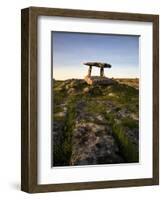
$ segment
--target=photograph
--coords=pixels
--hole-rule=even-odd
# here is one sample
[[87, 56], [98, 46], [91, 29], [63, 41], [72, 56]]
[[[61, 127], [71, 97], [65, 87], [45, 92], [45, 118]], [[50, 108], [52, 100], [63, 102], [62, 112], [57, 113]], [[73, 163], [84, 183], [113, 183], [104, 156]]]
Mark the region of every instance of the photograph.
[[75, 166], [109, 164], [139, 163], [139, 78], [140, 74], [139, 59], [139, 35], [127, 35], [91, 33], [63, 32], [52, 31], [52, 94], [52, 167]]

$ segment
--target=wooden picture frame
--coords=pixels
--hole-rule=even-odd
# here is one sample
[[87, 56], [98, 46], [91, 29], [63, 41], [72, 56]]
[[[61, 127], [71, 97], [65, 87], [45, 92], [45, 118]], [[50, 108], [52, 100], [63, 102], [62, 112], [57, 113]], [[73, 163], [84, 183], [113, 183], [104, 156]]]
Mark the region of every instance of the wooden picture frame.
[[[95, 189], [122, 187], [138, 186], [159, 185], [159, 15], [143, 14], [138, 14], [109, 12], [76, 10], [49, 8], [30, 7], [28, 8], [22, 9], [21, 14], [21, 83], [21, 190], [30, 193], [44, 192], [65, 191], [72, 190]], [[37, 87], [38, 89], [37, 80], [37, 68], [38, 70], [37, 61], [37, 22], [38, 16], [58, 16], [79, 18], [92, 19], [101, 19], [133, 21], [144, 22], [152, 22], [153, 26], [153, 151], [153, 177], [151, 178], [105, 181], [85, 182], [39, 185], [37, 182], [38, 173], [37, 169], [38, 165], [37, 160], [37, 141], [38, 137], [37, 132], [37, 119], [38, 115], [37, 108]]]

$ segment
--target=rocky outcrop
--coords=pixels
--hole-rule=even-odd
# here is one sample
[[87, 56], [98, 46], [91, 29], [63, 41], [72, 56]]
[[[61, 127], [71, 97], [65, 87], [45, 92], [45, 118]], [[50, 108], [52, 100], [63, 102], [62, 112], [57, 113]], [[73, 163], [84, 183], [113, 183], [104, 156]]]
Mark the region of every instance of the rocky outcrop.
[[[92, 130], [94, 126], [94, 124], [85, 124], [83, 128], [83, 124], [77, 128], [74, 135], [72, 144], [73, 146], [72, 152], [71, 163], [73, 165], [84, 165], [95, 164], [93, 165], [100, 164], [121, 163], [125, 160], [119, 155], [119, 149], [112, 135], [106, 134], [107, 129], [105, 129], [101, 126], [97, 127], [96, 126], [97, 130]], [[97, 132], [99, 130], [101, 133]], [[99, 129], [103, 129], [103, 131], [101, 130]]]
[[[107, 164], [122, 163], [139, 162], [139, 91], [135, 87], [131, 87], [128, 83], [131, 80], [124, 81], [121, 83], [113, 79], [113, 84], [104, 85], [97, 84], [89, 85], [84, 80], [72, 79], [64, 81], [54, 81], [54, 95], [53, 102], [54, 100], [53, 112], [53, 166], [80, 165], [88, 165]], [[131, 84], [134, 84], [133, 80]]]
[[116, 81], [113, 79], [108, 78], [103, 76], [104, 77], [98, 76], [87, 76], [84, 78], [87, 83], [87, 84], [92, 85], [98, 84], [99, 85], [105, 85], [114, 84]]

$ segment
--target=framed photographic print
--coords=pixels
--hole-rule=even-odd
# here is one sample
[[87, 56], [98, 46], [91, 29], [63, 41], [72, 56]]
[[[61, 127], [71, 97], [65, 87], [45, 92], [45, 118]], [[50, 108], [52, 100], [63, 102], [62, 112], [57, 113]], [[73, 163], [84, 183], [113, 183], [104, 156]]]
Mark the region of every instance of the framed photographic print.
[[108, 12], [49, 8], [30, 7], [21, 10], [22, 30], [21, 36], [22, 52], [21, 56], [22, 62], [22, 85], [21, 92], [22, 96], [21, 157], [21, 187], [23, 191], [31, 193], [89, 189], [100, 189], [104, 188], [138, 186], [159, 185], [159, 19], [159, 15]]

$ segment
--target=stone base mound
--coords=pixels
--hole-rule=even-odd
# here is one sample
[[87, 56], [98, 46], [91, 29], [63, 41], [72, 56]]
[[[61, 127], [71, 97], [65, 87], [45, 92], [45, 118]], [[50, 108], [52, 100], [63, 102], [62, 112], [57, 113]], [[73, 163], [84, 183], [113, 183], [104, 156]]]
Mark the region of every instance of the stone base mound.
[[87, 76], [84, 78], [87, 83], [87, 84], [92, 85], [98, 84], [99, 85], [107, 85], [114, 84], [116, 82], [113, 78], [111, 79], [106, 77], [94, 76]]

